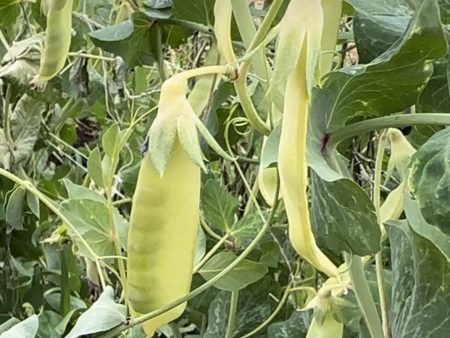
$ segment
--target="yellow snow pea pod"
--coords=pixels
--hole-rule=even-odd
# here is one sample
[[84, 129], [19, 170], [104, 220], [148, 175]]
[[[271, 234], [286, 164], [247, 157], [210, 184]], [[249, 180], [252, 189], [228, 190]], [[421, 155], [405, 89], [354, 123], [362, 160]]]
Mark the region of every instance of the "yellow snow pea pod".
[[72, 15], [73, 0], [50, 0], [43, 6], [45, 11], [47, 12], [47, 24], [44, 48], [44, 50], [41, 56], [41, 63], [38, 76], [38, 80], [44, 81], [48, 81], [59, 73], [64, 66], [70, 46], [71, 41]]
[[327, 313], [321, 325], [314, 316], [311, 322], [306, 338], [339, 338], [343, 337], [343, 329], [344, 325], [334, 319], [331, 313]]
[[[307, 193], [308, 179], [308, 170], [306, 156], [306, 147], [309, 105], [311, 88], [314, 77], [314, 71], [319, 54], [317, 49], [320, 48], [320, 34], [323, 17], [321, 8], [320, 0], [292, 0], [286, 12], [289, 20], [283, 19], [283, 26], [287, 22], [302, 30], [300, 42], [300, 51], [295, 66], [290, 73], [287, 81], [278, 158], [278, 164], [280, 176], [281, 189], [289, 224], [289, 238], [295, 250], [312, 265], [329, 276], [338, 276], [338, 269], [319, 248], [316, 243], [311, 227], [309, 213], [309, 206]], [[287, 33], [293, 30], [289, 27], [284, 27]], [[284, 36], [284, 43], [288, 40], [288, 36]], [[294, 37], [298, 36], [299, 32], [294, 32]], [[280, 40], [278, 48], [283, 48]], [[298, 22], [303, 22], [303, 26], [299, 26]], [[290, 12], [295, 8], [297, 12]]]
[[215, 0], [214, 11], [215, 19], [214, 26], [214, 30], [217, 41], [218, 51], [219, 49], [220, 54], [224, 57], [226, 62], [230, 64], [236, 62], [236, 57], [233, 49], [231, 35], [231, 29], [232, 9], [231, 0]]

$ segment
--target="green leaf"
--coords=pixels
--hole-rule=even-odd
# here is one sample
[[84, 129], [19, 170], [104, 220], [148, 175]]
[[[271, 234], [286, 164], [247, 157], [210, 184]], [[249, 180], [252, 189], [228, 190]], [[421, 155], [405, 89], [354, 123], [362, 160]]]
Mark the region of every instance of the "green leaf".
[[192, 0], [188, 1], [180, 0], [172, 0], [173, 4], [173, 12], [175, 17], [183, 20], [196, 22], [202, 24], [209, 25], [213, 23], [213, 12], [214, 4], [215, 0]]
[[37, 332], [39, 324], [38, 315], [33, 315], [28, 318], [17, 324], [7, 331], [1, 334], [0, 338], [19, 338], [17, 337], [26, 338], [34, 338]]
[[88, 173], [91, 178], [95, 183], [97, 186], [103, 188], [104, 186], [103, 176], [102, 165], [101, 154], [99, 148], [96, 147], [90, 154], [89, 157], [87, 164]]
[[14, 144], [13, 156], [15, 162], [22, 162], [28, 159], [31, 155], [38, 136], [42, 114], [45, 110], [45, 105], [36, 99], [25, 94], [18, 102], [11, 116], [11, 131]]
[[234, 217], [238, 204], [238, 200], [224, 190], [216, 180], [208, 180], [202, 189], [201, 198], [201, 207], [206, 220], [211, 226], [224, 232], [228, 232], [231, 230], [234, 223]]
[[240, 240], [240, 247], [246, 248], [264, 225], [263, 221], [257, 211], [248, 213], [235, 223], [232, 228], [232, 236]]
[[26, 194], [27, 200], [27, 204], [30, 209], [34, 215], [38, 218], [40, 217], [40, 206], [38, 197], [35, 195], [27, 191]]
[[450, 205], [448, 202], [450, 199], [450, 167], [449, 169], [450, 157], [449, 147], [450, 141], [450, 128], [446, 128], [435, 134], [424, 144], [418, 149], [411, 159], [410, 164], [411, 171], [410, 178], [410, 184], [421, 212], [425, 220], [429, 223], [439, 228], [445, 235], [450, 236], [450, 228], [448, 224], [450, 217]]
[[23, 212], [23, 205], [26, 191], [21, 187], [16, 187], [11, 194], [7, 203], [5, 213], [5, 220], [13, 229], [18, 230], [23, 230], [23, 224], [22, 220]]
[[64, 338], [77, 338], [82, 336], [105, 331], [126, 322], [127, 318], [126, 306], [118, 304], [114, 301], [114, 289], [108, 285], [97, 301], [85, 312], [80, 316], [75, 325], [68, 335]]
[[434, 68], [433, 73], [427, 85], [420, 96], [417, 105], [417, 112], [424, 113], [448, 113], [450, 109], [449, 81], [448, 80], [449, 66], [448, 59], [436, 61], [433, 65]]
[[412, 11], [404, 0], [396, 0], [390, 1], [382, 0], [362, 1], [350, 0], [350, 2], [356, 10], [353, 23], [354, 36], [358, 51], [359, 63], [367, 63], [379, 56], [384, 52], [402, 36], [407, 27], [412, 15]]
[[7, 320], [7, 321], [0, 325], [0, 333], [2, 333], [8, 330], [17, 324], [20, 323], [20, 320], [14, 317], [11, 318]]
[[0, 0], [0, 16], [3, 20], [0, 20], [0, 27], [5, 27], [14, 23], [17, 18], [19, 17], [20, 11], [20, 0]]
[[[60, 204], [60, 210], [69, 220], [87, 243], [94, 251], [99, 256], [106, 256], [115, 255], [114, 244], [114, 240], [111, 235], [112, 234], [108, 209], [105, 204], [97, 201], [84, 199], [78, 200], [73, 200], [69, 199]], [[68, 231], [71, 236], [76, 243], [81, 254], [94, 260], [96, 259], [76, 235], [69, 226]]]
[[[251, 284], [261, 279], [268, 271], [267, 267], [260, 263], [244, 259], [230, 272], [213, 285], [217, 288], [226, 291], [234, 291], [242, 289]], [[199, 271], [203, 278], [209, 280], [215, 276], [232, 263], [237, 257], [237, 256], [227, 252], [222, 252], [217, 254], [207, 261], [206, 263]]]
[[289, 319], [279, 322], [271, 324], [268, 328], [268, 336], [272, 338], [286, 338], [291, 337], [302, 338], [306, 337], [307, 332], [309, 325], [309, 316], [307, 312], [293, 311]]
[[[251, 331], [264, 321], [271, 314], [271, 308], [269, 300], [270, 280], [264, 279], [259, 283], [254, 284], [240, 291], [238, 295], [238, 300], [234, 331], [233, 332], [233, 337], [239, 337]], [[208, 311], [208, 324], [204, 338], [221, 338], [225, 336], [226, 329], [230, 308], [230, 292], [220, 291], [210, 304]]]
[[343, 251], [362, 256], [373, 254], [380, 250], [380, 244], [381, 234], [373, 205], [365, 191], [349, 179], [345, 178], [330, 182], [323, 180], [316, 174], [312, 174], [311, 181], [311, 187], [312, 193], [311, 202], [312, 206], [311, 219], [318, 242], [319, 246], [333, 252], [335, 256], [339, 256]]
[[120, 134], [119, 128], [117, 124], [113, 124], [107, 129], [103, 135], [102, 139], [102, 143], [104, 151], [110, 158], [112, 158], [114, 154], [116, 148], [119, 141], [119, 132]]
[[76, 200], [80, 200], [84, 199], [96, 201], [106, 204], [106, 200], [105, 197], [99, 194], [95, 191], [80, 185], [75, 184], [71, 181], [67, 179], [63, 179], [63, 182], [68, 194], [68, 198], [71, 199]]
[[96, 46], [121, 57], [130, 68], [140, 65], [152, 65], [155, 61], [154, 49], [157, 44], [156, 32], [154, 22], [145, 14], [141, 12], [134, 12], [131, 19], [118, 24], [106, 27], [89, 33], [90, 38]]
[[427, 222], [422, 215], [419, 209], [417, 202], [411, 199], [408, 194], [404, 194], [404, 207], [407, 219], [412, 229], [419, 235], [427, 239], [431, 242], [450, 260], [450, 235], [444, 232], [437, 226], [427, 223]]
[[450, 267], [448, 261], [432, 243], [411, 231], [406, 221], [391, 222], [387, 228], [390, 242], [391, 252], [392, 279], [391, 316], [391, 325], [392, 337], [401, 338], [419, 337], [424, 338], [436, 338], [445, 337], [450, 331], [450, 312], [449, 308], [450, 300]]

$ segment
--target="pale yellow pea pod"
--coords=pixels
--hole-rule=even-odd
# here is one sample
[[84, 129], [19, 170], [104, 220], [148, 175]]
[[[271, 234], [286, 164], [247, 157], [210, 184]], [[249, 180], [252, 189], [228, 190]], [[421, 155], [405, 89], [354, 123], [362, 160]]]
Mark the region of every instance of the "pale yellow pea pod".
[[334, 319], [331, 313], [327, 313], [322, 324], [322, 326], [314, 316], [309, 327], [306, 338], [339, 338], [343, 337], [343, 331], [344, 325]]
[[47, 2], [43, 9], [47, 11], [47, 24], [44, 48], [41, 58], [41, 63], [38, 76], [38, 80], [43, 81], [48, 81], [59, 73], [64, 66], [70, 46], [71, 41], [72, 19], [72, 14], [73, 0], [52, 0]]
[[231, 35], [231, 30], [232, 8], [231, 0], [216, 0], [214, 6], [214, 14], [215, 18], [214, 25], [214, 30], [217, 42], [218, 49], [220, 53], [225, 59], [228, 64], [236, 63], [236, 57], [233, 49]]
[[322, 76], [329, 72], [332, 68], [333, 61], [334, 57], [334, 53], [336, 46], [336, 42], [339, 29], [342, 11], [342, 0], [321, 0], [324, 17], [324, 28], [322, 32], [321, 47], [320, 64], [319, 62], [320, 70], [320, 75]]
[[305, 73], [308, 96], [313, 85], [315, 77], [317, 60], [320, 55], [321, 38], [323, 27], [323, 13], [320, 0], [291, 0], [287, 8], [284, 16], [281, 22], [277, 42], [275, 60], [275, 66], [272, 80], [270, 85], [272, 89], [284, 85], [289, 75], [293, 72], [299, 58], [302, 48], [307, 48], [306, 66]]

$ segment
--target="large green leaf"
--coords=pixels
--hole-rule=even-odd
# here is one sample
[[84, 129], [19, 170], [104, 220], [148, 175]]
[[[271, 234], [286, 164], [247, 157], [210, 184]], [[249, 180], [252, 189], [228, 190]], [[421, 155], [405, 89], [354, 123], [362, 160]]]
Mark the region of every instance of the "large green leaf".
[[91, 39], [96, 46], [101, 48], [106, 51], [121, 57], [130, 68], [139, 65], [150, 65], [155, 61], [154, 50], [157, 41], [154, 26], [154, 22], [145, 14], [141, 12], [134, 12], [131, 19], [115, 25], [110, 26], [94, 31], [89, 34]]
[[420, 211], [416, 201], [412, 200], [406, 193], [404, 199], [404, 207], [407, 218], [410, 225], [413, 230], [418, 234], [427, 239], [431, 242], [450, 260], [450, 235], [445, 233], [437, 226], [428, 223], [423, 217]]
[[201, 202], [202, 210], [207, 222], [212, 226], [224, 232], [229, 232], [234, 224], [234, 217], [238, 204], [238, 200], [224, 190], [216, 180], [208, 180], [202, 189]]
[[450, 139], [450, 128], [445, 128], [431, 137], [428, 141], [419, 148], [412, 158], [410, 164], [411, 171], [410, 182], [421, 212], [427, 222], [436, 226], [446, 235], [450, 237], [450, 206], [449, 202], [450, 198], [450, 153], [449, 149]]
[[11, 135], [14, 142], [13, 146], [13, 159], [15, 163], [26, 161], [31, 155], [39, 133], [42, 113], [45, 111], [45, 105], [41, 102], [30, 96], [25, 93], [17, 103], [11, 116]]
[[450, 267], [448, 261], [432, 243], [411, 231], [406, 221], [397, 221], [391, 223], [387, 228], [389, 236], [391, 251], [392, 281], [391, 306], [390, 310], [391, 318], [391, 327], [392, 337], [399, 338], [409, 338], [413, 337], [428, 338], [439, 338], [446, 337], [450, 331]]
[[[316, 90], [311, 107], [308, 152], [308, 163], [317, 175], [312, 191], [312, 221], [318, 237], [327, 237], [327, 249], [340, 248], [345, 245], [338, 238], [353, 238], [351, 243], [356, 243], [357, 237], [372, 238], [374, 244], [380, 235], [373, 212], [373, 207], [364, 191], [355, 183], [349, 180], [338, 183], [340, 189], [325, 189], [327, 182], [342, 180], [345, 176], [345, 164], [339, 154], [326, 148], [327, 139], [330, 132], [354, 121], [387, 115], [400, 111], [415, 103], [420, 92], [424, 87], [432, 72], [431, 62], [446, 54], [447, 46], [439, 21], [439, 10], [435, 0], [425, 0], [413, 16], [406, 32], [387, 50], [369, 64], [345, 68], [331, 73], [320, 90]], [[323, 201], [332, 202], [336, 205], [348, 205], [348, 201], [355, 201], [355, 208], [345, 208], [345, 219], [340, 208], [331, 208], [327, 205], [324, 211]], [[351, 246], [347, 249], [354, 253], [363, 248], [360, 245], [356, 247]], [[351, 220], [351, 225], [347, 223], [335, 224], [337, 220]], [[364, 248], [369, 252], [375, 249], [373, 244]]]
[[[85, 242], [81, 241], [75, 232], [70, 228], [68, 228], [69, 232], [76, 243], [80, 251], [83, 255], [92, 259], [96, 258], [91, 253], [88, 247], [92, 248], [97, 256], [108, 256], [115, 255], [114, 243], [108, 209], [105, 203], [100, 202], [88, 199], [68, 199], [60, 204], [60, 209], [84, 240]], [[119, 224], [125, 221], [119, 216], [114, 213], [114, 220], [119, 229], [127, 227]]]
[[28, 318], [17, 324], [11, 328], [0, 335], [0, 338], [15, 338], [19, 337], [24, 338], [34, 338], [38, 329], [39, 321], [37, 315], [33, 315]]
[[[267, 267], [263, 264], [245, 259], [236, 265], [237, 266], [220, 280], [213, 285], [221, 290], [232, 291], [239, 290], [261, 279], [268, 271]], [[206, 263], [199, 271], [203, 278], [210, 280], [233, 262], [237, 257], [230, 253], [226, 252], [222, 252], [217, 254], [207, 261]]]
[[343, 251], [349, 252], [361, 256], [370, 255], [380, 250], [380, 242], [381, 234], [377, 223], [375, 211], [371, 202], [367, 194], [353, 182], [349, 179], [345, 178], [330, 182], [321, 179], [317, 174], [313, 173], [311, 179], [311, 188], [313, 193], [311, 198], [312, 210], [311, 220], [317, 237], [319, 246], [329, 251], [331, 251], [337, 256]]
[[387, 50], [404, 33], [411, 18], [412, 11], [403, 0], [396, 0], [392, 1], [382, 0], [361, 1], [351, 0], [350, 2], [355, 9], [355, 14], [353, 23], [353, 27], [355, 40], [358, 50], [358, 54], [360, 63], [368, 63]]
[[302, 338], [306, 337], [307, 331], [310, 324], [310, 316], [308, 312], [294, 311], [291, 315], [287, 320], [278, 322], [271, 324], [268, 328], [268, 336], [271, 338], [286, 338], [291, 337]]
[[173, 0], [173, 11], [175, 17], [183, 20], [195, 22], [207, 25], [208, 24], [213, 24], [213, 12], [215, 0], [192, 0], [188, 1], [182, 0]]
[[64, 338], [75, 338], [108, 330], [114, 327], [126, 322], [126, 308], [124, 305], [118, 304], [114, 301], [114, 289], [108, 285], [97, 301], [85, 312], [79, 317], [75, 325], [68, 335]]
[[430, 113], [450, 113], [450, 102], [448, 74], [449, 67], [448, 66], [448, 59], [442, 59], [433, 64], [434, 68], [433, 73], [426, 87], [421, 94], [417, 106], [417, 112]]

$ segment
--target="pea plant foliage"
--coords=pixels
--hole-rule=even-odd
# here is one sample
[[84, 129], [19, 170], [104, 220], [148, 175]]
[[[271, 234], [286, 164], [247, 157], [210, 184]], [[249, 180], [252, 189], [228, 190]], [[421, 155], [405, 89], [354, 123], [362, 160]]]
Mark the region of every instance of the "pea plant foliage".
[[193, 338], [442, 338], [450, 336], [450, 71], [449, 58], [450, 4], [443, 0], [33, 0], [0, 0], [0, 334], [0, 338], [154, 337]]

